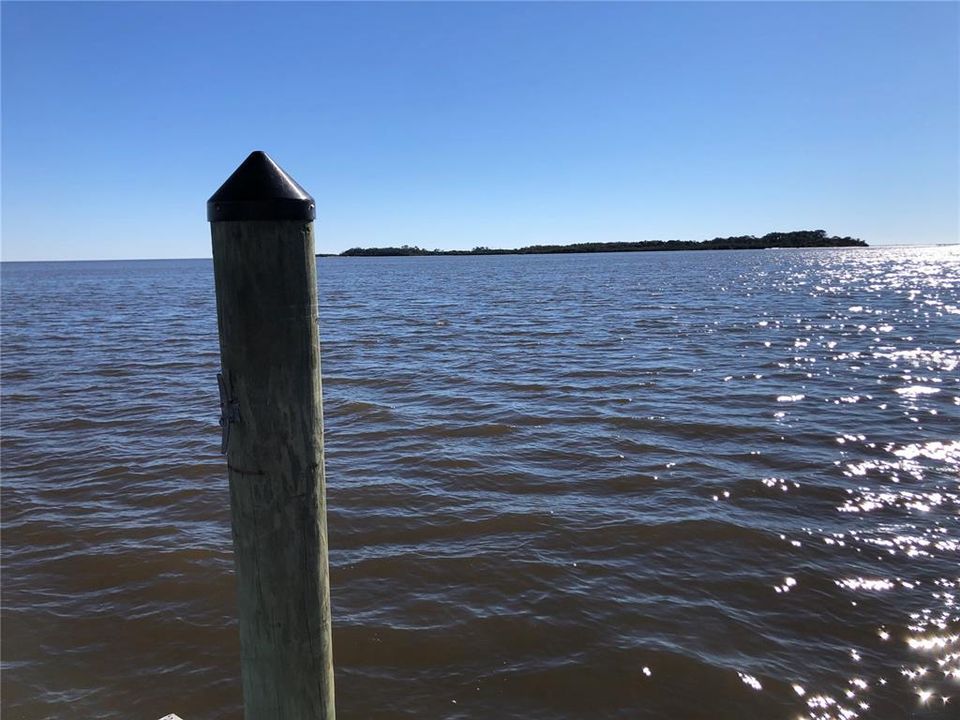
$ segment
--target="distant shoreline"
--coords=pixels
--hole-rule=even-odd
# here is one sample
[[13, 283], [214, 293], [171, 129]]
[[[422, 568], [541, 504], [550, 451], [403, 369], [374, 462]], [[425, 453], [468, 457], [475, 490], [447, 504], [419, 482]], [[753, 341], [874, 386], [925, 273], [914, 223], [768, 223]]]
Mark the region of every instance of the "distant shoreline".
[[413, 246], [370, 248], [352, 248], [338, 254], [318, 254], [318, 257], [386, 257], [411, 256], [503, 255], [595, 253], [610, 252], [634, 252], [700, 250], [848, 247], [870, 247], [862, 240], [849, 237], [828, 236], [824, 230], [807, 231], [775, 232], [760, 237], [752, 236], [739, 236], [700, 241], [683, 241], [679, 240], [659, 241], [583, 243], [567, 245], [536, 245], [513, 249], [500, 249], [477, 247], [471, 250], [429, 250]]

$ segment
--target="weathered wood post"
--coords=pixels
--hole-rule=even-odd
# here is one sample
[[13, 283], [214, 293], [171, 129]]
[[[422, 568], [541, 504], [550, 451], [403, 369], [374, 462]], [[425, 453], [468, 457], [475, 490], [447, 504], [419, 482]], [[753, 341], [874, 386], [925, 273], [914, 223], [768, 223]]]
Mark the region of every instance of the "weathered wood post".
[[334, 720], [334, 699], [325, 502], [325, 489], [316, 274], [313, 228], [314, 200], [262, 151], [252, 153], [206, 203], [211, 226], [222, 371], [220, 379], [223, 437], [229, 478], [238, 596], [245, 720]]

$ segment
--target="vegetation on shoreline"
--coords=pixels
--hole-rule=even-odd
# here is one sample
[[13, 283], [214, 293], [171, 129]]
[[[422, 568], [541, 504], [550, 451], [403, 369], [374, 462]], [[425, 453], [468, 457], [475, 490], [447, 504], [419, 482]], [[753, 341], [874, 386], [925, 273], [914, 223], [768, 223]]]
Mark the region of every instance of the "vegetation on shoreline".
[[373, 248], [352, 248], [339, 254], [344, 257], [369, 256], [422, 256], [445, 255], [502, 255], [656, 251], [754, 249], [824, 247], [867, 247], [867, 242], [849, 237], [828, 236], [824, 230], [809, 231], [773, 232], [761, 237], [751, 236], [739, 236], [700, 241], [682, 241], [678, 240], [660, 241], [578, 243], [570, 245], [536, 245], [515, 249], [496, 249], [484, 247], [477, 247], [471, 250], [428, 250], [413, 246]]

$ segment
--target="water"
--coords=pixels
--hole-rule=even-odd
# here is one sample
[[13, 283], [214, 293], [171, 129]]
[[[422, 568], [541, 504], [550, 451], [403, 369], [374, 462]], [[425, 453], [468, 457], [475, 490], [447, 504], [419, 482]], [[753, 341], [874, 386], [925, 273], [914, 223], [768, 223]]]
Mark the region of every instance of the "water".
[[[320, 259], [319, 266], [337, 699], [340, 718], [956, 718], [960, 701], [960, 612], [957, 605], [960, 484], [960, 250], [928, 248], [460, 258]], [[5, 718], [145, 718], [176, 711], [187, 719], [240, 718], [239, 664], [226, 480], [219, 446], [215, 309], [210, 261], [5, 264], [2, 269], [3, 710]]]

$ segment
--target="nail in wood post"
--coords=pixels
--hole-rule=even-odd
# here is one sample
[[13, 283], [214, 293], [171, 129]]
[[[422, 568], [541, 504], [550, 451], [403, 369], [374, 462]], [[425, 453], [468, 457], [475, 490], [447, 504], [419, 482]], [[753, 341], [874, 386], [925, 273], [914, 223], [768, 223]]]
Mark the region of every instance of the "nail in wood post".
[[313, 222], [314, 200], [262, 151], [252, 153], [206, 203], [211, 226], [222, 368], [221, 389], [223, 437], [229, 477], [238, 596], [245, 720], [334, 720], [334, 699], [326, 524], [321, 389]]

